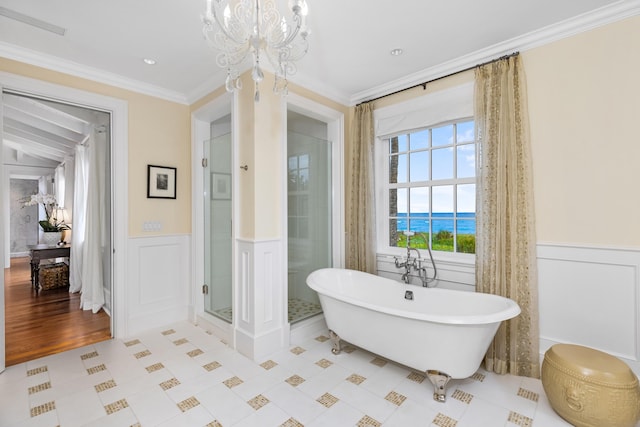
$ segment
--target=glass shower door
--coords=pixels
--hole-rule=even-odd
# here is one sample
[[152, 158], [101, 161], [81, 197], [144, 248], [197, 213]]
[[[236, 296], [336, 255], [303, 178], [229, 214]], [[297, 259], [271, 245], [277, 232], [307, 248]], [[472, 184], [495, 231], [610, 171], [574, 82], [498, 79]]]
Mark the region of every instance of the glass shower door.
[[[213, 132], [214, 137], [210, 140], [204, 142], [204, 155], [207, 161], [204, 165], [204, 220], [205, 283], [208, 289], [205, 293], [205, 311], [210, 314], [229, 323], [233, 321], [232, 304], [232, 256], [233, 252], [232, 239], [232, 181], [231, 164], [232, 160], [231, 149], [231, 133], [227, 132], [217, 135]], [[216, 129], [216, 122], [213, 123], [212, 130]]]
[[316, 269], [332, 266], [332, 216], [331, 143], [325, 140], [289, 131], [287, 141], [288, 195], [288, 319], [291, 324], [318, 314], [322, 311], [317, 294], [306, 285], [306, 277]]

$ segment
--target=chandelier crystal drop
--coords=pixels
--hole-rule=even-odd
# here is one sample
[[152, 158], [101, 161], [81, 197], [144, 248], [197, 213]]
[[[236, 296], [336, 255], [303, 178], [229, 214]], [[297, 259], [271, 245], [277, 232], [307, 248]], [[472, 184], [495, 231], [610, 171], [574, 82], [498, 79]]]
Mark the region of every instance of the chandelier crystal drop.
[[205, 13], [202, 18], [204, 23], [203, 32], [206, 39], [212, 47], [219, 51], [216, 61], [219, 66], [228, 70], [225, 84], [226, 90], [230, 92], [241, 89], [242, 85], [239, 76], [239, 68], [250, 53], [253, 57], [252, 79], [255, 83], [255, 100], [259, 101], [258, 84], [265, 78], [261, 66], [261, 61], [265, 56], [275, 71], [274, 93], [287, 95], [287, 77], [294, 74], [297, 68], [295, 62], [301, 59], [308, 52], [308, 42], [307, 38], [310, 33], [306, 26], [307, 4], [305, 0], [289, 0], [288, 4], [292, 14], [290, 21], [281, 16], [275, 5], [275, 0], [207, 0]]

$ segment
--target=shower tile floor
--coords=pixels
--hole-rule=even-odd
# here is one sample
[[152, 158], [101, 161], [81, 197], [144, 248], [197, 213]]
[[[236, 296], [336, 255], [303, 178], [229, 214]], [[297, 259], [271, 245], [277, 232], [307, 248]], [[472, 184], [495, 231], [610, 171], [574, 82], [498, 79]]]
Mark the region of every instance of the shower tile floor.
[[[322, 312], [321, 304], [318, 304], [299, 299], [288, 299], [288, 322], [294, 322], [306, 319]], [[233, 314], [231, 306], [226, 308], [220, 309], [215, 312], [218, 316], [231, 323]]]
[[432, 387], [424, 376], [361, 349], [352, 348], [333, 356], [326, 332], [256, 362], [247, 359], [204, 330], [187, 322], [183, 322], [147, 332], [126, 340], [111, 340], [9, 367], [0, 376], [0, 425], [4, 427], [107, 426], [314, 427], [366, 426], [509, 427], [521, 426], [550, 427], [570, 426], [550, 408], [539, 380], [508, 375], [502, 377], [480, 369], [472, 378], [450, 381], [446, 404], [432, 400]]

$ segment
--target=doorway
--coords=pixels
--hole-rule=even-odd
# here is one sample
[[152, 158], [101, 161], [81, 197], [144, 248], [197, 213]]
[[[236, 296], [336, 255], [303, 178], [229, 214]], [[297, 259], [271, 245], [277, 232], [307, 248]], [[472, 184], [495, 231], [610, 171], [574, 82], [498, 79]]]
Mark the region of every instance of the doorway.
[[[4, 301], [6, 365], [10, 365], [90, 344], [111, 338], [112, 283], [113, 264], [111, 158], [111, 113], [104, 111], [5, 89], [2, 93], [3, 115], [3, 192], [8, 194], [11, 207], [7, 220], [10, 231], [3, 241], [5, 252]], [[71, 229], [63, 239], [71, 245], [72, 259], [81, 259], [93, 246], [97, 261], [89, 268], [87, 263], [66, 264], [64, 259], [59, 260], [72, 277], [80, 264], [84, 264], [84, 271], [77, 272], [70, 288], [63, 283], [59, 288], [36, 291], [33, 287], [29, 260], [30, 246], [42, 243], [38, 221], [45, 220], [37, 212], [21, 213], [24, 201], [33, 191], [23, 194], [30, 180], [37, 182], [37, 192], [55, 197], [56, 212]], [[78, 170], [93, 164], [90, 175], [78, 175]], [[78, 291], [88, 282], [100, 284], [94, 289], [83, 288], [82, 297]], [[98, 202], [90, 202], [90, 193], [102, 195]], [[92, 221], [101, 222], [99, 228], [87, 226]], [[100, 214], [92, 216], [85, 213], [98, 209]], [[26, 232], [26, 236], [16, 234]]]
[[211, 139], [204, 141], [203, 152], [205, 161], [203, 174], [204, 218], [204, 254], [205, 258], [204, 269], [204, 282], [208, 288], [205, 293], [204, 306], [205, 312], [230, 324], [233, 323], [232, 293], [233, 289], [232, 255], [234, 250], [232, 220], [233, 222], [233, 200], [232, 187], [233, 177], [231, 165], [233, 165], [231, 123], [231, 114], [211, 123]]
[[318, 294], [306, 285], [306, 277], [315, 270], [333, 266], [332, 217], [333, 208], [332, 203], [333, 186], [332, 179], [332, 144], [327, 138], [327, 125], [323, 121], [316, 120], [290, 110], [287, 115], [287, 212], [288, 281], [288, 321], [293, 324], [322, 313]]

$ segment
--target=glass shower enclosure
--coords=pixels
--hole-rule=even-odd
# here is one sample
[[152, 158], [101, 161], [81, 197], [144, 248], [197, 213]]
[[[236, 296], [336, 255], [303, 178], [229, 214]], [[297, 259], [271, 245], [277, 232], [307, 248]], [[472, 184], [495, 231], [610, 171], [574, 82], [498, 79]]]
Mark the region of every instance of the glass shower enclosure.
[[232, 153], [231, 118], [229, 114], [211, 124], [211, 140], [204, 141], [203, 152], [206, 160], [203, 164], [204, 170], [204, 237], [205, 270], [204, 275], [206, 289], [205, 294], [205, 311], [210, 314], [229, 323], [233, 321], [232, 302], [233, 272], [232, 263], [233, 248], [232, 217], [233, 213], [232, 204]]
[[295, 323], [323, 312], [317, 294], [306, 285], [306, 277], [316, 269], [332, 266], [332, 222], [331, 143], [326, 140], [289, 131], [287, 141], [287, 155], [288, 267], [288, 319], [290, 323]]

